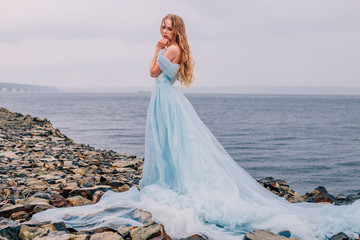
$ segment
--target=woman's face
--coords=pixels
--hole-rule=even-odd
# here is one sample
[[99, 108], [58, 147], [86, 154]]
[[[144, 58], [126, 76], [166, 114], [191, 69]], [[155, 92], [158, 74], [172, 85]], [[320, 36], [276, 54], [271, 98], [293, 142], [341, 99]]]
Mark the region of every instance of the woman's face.
[[170, 45], [173, 41], [173, 39], [174, 33], [173, 35], [173, 30], [172, 26], [171, 21], [170, 19], [165, 19], [161, 27], [161, 34], [164, 40], [165, 39], [169, 40]]

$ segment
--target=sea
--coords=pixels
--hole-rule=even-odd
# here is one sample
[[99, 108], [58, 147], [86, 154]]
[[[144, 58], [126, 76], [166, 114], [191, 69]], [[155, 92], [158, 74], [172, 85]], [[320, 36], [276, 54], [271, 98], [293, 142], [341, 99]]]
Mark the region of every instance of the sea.
[[[312, 191], [316, 186], [323, 186], [334, 196], [360, 193], [360, 96], [339, 95], [276, 95], [246, 94], [192, 94], [186, 95], [203, 121], [236, 162], [256, 179], [269, 176], [287, 181], [294, 190], [301, 194]], [[78, 93], [54, 92], [50, 93], [0, 92], [0, 106], [13, 111], [49, 119], [55, 127], [78, 143], [83, 143], [102, 149], [113, 150], [117, 152], [133, 154], [143, 159], [144, 154], [146, 115], [151, 92], [127, 93]]]

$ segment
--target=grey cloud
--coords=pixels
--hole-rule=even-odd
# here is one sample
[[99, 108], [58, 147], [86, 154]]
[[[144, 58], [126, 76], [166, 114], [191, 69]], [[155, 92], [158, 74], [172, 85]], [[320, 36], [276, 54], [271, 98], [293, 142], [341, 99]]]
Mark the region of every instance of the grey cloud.
[[109, 0], [105, 1], [83, 0], [76, 1], [40, 0], [35, 2], [19, 1], [0, 3], [0, 81], [53, 85], [64, 87], [87, 85], [93, 87], [152, 86], [152, 80], [148, 75], [148, 64], [152, 56], [155, 45], [160, 36], [159, 31], [160, 20], [166, 13], [174, 13], [182, 16], [185, 21], [191, 46], [196, 62], [196, 86], [274, 85], [299, 86], [335, 86], [360, 87], [360, 73], [357, 65], [360, 58], [360, 14], [360, 2], [354, 0], [346, 1], [325, 0], [313, 1], [308, 0], [300, 1], [277, 0], [273, 1], [166, 1], [162, 0], [152, 1], [141, 0], [131, 1]]

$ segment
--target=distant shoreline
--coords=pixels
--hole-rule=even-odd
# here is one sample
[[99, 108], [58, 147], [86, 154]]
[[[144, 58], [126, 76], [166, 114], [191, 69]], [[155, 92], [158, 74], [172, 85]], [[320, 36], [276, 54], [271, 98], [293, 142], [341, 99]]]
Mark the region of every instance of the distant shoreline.
[[56, 87], [50, 86], [36, 85], [24, 84], [12, 83], [4, 82], [0, 82], [0, 92], [57, 92], [60, 90]]
[[[245, 86], [223, 87], [200, 87], [194, 86], [188, 89], [176, 84], [175, 86], [182, 92], [188, 94], [198, 93], [205, 94], [251, 94], [292, 95], [360, 95], [360, 88], [342, 87], [297, 87], [281, 86], [277, 87], [269, 86]], [[151, 93], [153, 86], [149, 87], [128, 87], [116, 88], [118, 87], [110, 88], [58, 88], [62, 92], [78, 92], [121, 93]]]
[[[194, 87], [187, 89], [180, 86], [176, 86], [179, 90], [185, 94], [225, 94], [248, 95], [287, 95], [291, 96], [295, 95], [314, 96], [360, 96], [360, 88], [336, 88], [308, 87]], [[2, 87], [0, 82], [0, 94], [5, 92], [9, 93], [14, 92], [18, 93], [35, 92], [48, 92], [71, 93], [110, 93], [108, 94], [114, 93], [147, 94], [151, 94], [153, 87], [135, 87], [113, 88], [55, 88], [43, 86], [27, 85], [30, 86], [34, 86], [34, 88], [26, 88], [26, 85], [20, 85], [14, 90], [16, 88], [10, 88]]]

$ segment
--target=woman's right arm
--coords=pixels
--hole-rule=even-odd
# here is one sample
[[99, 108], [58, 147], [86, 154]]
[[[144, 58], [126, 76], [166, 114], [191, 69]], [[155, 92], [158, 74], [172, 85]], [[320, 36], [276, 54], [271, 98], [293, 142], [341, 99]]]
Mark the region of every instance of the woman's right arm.
[[160, 66], [159, 68], [157, 61], [157, 58], [159, 51], [167, 46], [168, 42], [169, 41], [165, 39], [161, 39], [157, 44], [155, 50], [155, 52], [150, 64], [150, 76], [153, 77], [157, 77], [161, 72]]

